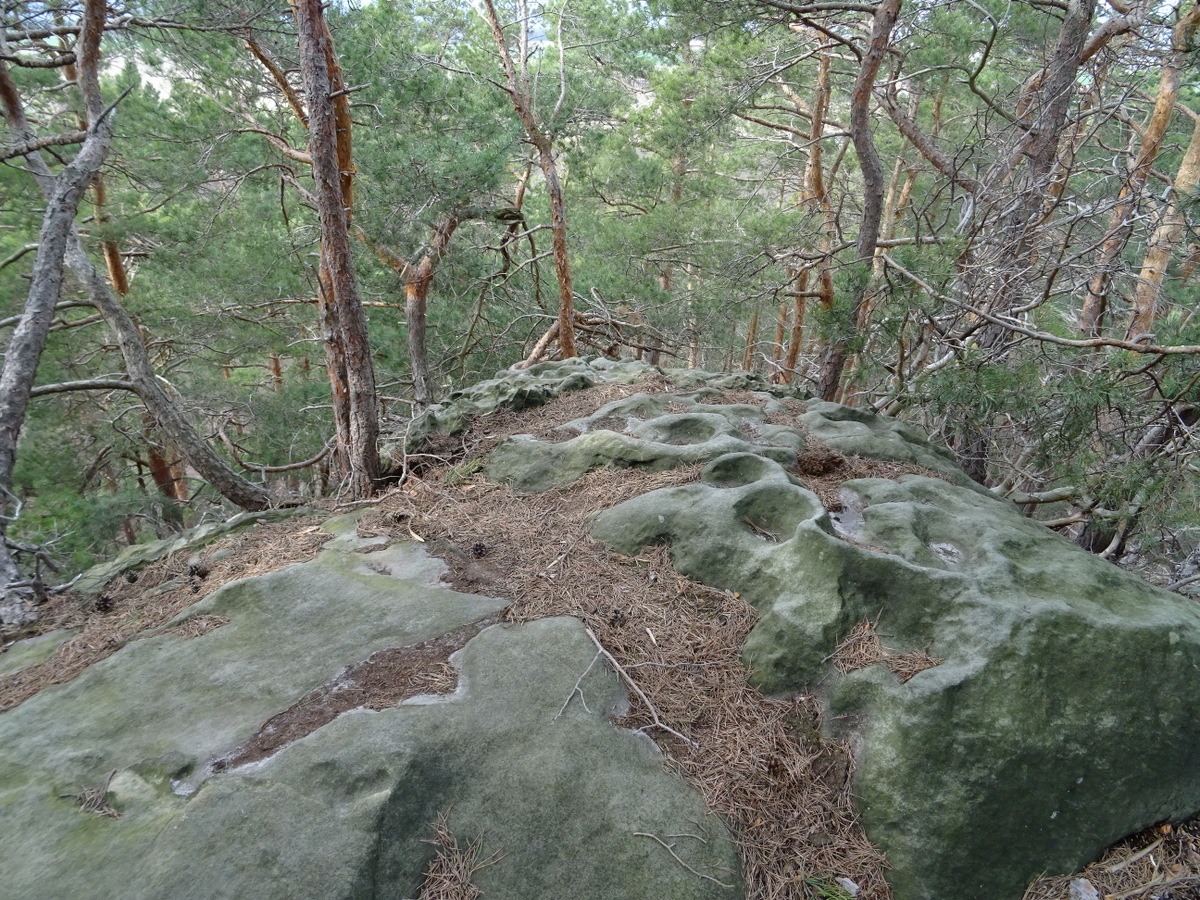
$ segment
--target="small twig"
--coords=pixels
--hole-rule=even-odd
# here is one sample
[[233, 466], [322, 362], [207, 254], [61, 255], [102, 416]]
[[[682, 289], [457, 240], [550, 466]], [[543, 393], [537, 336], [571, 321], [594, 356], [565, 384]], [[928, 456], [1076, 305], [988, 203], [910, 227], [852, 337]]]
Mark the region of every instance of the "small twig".
[[669, 845], [652, 833], [635, 832], [633, 836], [641, 836], [651, 838], [667, 850], [670, 855], [686, 869], [690, 872], [698, 877], [708, 880], [724, 888], [733, 888], [733, 885], [722, 882], [713, 876], [707, 875], [698, 871], [683, 860], [673, 851], [673, 845]]
[[1200, 581], [1200, 573], [1192, 576], [1181, 579], [1167, 585], [1166, 590], [1171, 591], [1175, 591], [1181, 588]]
[[587, 707], [586, 700], [580, 686], [584, 679], [594, 666], [597, 660], [601, 658], [599, 651], [593, 658], [587, 667], [577, 680], [567, 698], [562, 705], [552, 721], [557, 721], [564, 713], [575, 694], [578, 693], [582, 704], [587, 712], [591, 713], [591, 709]]
[[1196, 880], [1194, 875], [1180, 875], [1166, 880], [1160, 876], [1155, 878], [1150, 881], [1118, 894], [1108, 894], [1106, 900], [1129, 900], [1154, 888], [1163, 888]]
[[110, 784], [118, 770], [114, 769], [108, 775], [102, 788], [89, 788], [77, 794], [68, 794], [58, 795], [62, 799], [73, 799], [82, 811], [92, 813], [109, 818], [119, 818], [121, 813], [107, 803]]
[[545, 571], [552, 569], [569, 556], [583, 540], [584, 535], [580, 535], [572, 544], [545, 567]]
[[376, 505], [390, 499], [391, 494], [386, 494], [375, 498], [360, 500], [348, 501], [334, 505], [332, 509], [337, 510], [367, 506]]
[[[615, 670], [643, 702], [653, 718], [652, 726], [657, 727], [675, 736], [694, 748], [698, 746], [697, 742], [689, 738], [662, 722], [656, 709], [644, 692], [617, 661], [601, 644], [592, 630], [587, 627], [586, 632], [597, 648]], [[636, 731], [641, 732], [650, 726], [644, 726]]]
[[328, 95], [329, 99], [333, 99], [342, 96], [357, 92], [367, 88], [371, 86], [371, 82], [359, 85], [345, 88], [332, 92]]
[[743, 516], [742, 521], [750, 528], [752, 532], [771, 542], [779, 542], [779, 536], [773, 532], [769, 531], [755, 523], [748, 516]]
[[0, 514], [0, 519], [10, 522], [15, 522], [19, 517], [23, 508], [23, 501], [4, 486], [0, 484], [0, 491], [13, 501], [15, 505], [14, 513], [11, 517], [6, 515]]
[[1152, 852], [1160, 846], [1163, 842], [1163, 838], [1159, 838], [1137, 853], [1115, 865], [1107, 868], [1107, 872], [1114, 873], [1119, 872]]

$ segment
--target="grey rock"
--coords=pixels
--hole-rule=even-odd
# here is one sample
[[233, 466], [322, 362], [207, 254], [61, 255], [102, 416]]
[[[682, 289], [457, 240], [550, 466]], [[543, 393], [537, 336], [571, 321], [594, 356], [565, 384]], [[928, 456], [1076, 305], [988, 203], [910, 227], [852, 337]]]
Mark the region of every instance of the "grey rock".
[[[669, 542], [678, 570], [711, 586], [739, 591], [761, 611], [743, 652], [767, 692], [816, 691], [828, 699], [830, 720], [860, 748], [855, 790], [869, 837], [888, 855], [897, 900], [1016, 900], [1036, 875], [1077, 870], [1112, 842], [1158, 821], [1187, 819], [1200, 807], [1200, 608], [1087, 554], [980, 489], [917, 476], [846, 482], [848, 509], [835, 523], [803, 483], [759, 453], [737, 453], [713, 461], [696, 484], [656, 491], [598, 514], [591, 525], [592, 536], [630, 556], [646, 543]], [[942, 662], [901, 683], [882, 662], [844, 675], [829, 660], [854, 625], [875, 620], [886, 646], [897, 653], [925, 651]], [[913, 459], [928, 459], [925, 448], [898, 429], [869, 421], [851, 437], [860, 453], [883, 431], [891, 459], [915, 445]]]
[[[431, 856], [430, 823], [448, 808], [453, 831], [499, 857], [476, 876], [480, 888], [493, 897], [736, 899], [742, 895], [734, 844], [694, 790], [666, 771], [648, 738], [614, 727], [608, 718], [626, 703], [622, 684], [600, 661], [577, 619], [557, 619], [485, 630], [459, 651], [460, 690], [449, 697], [414, 698], [392, 710], [349, 712], [262, 761], [215, 774], [209, 764], [249, 738], [263, 722], [380, 648], [410, 646], [498, 612], [504, 601], [456, 593], [436, 580], [445, 567], [413, 545], [355, 537], [353, 517], [344, 517], [328, 529], [337, 536], [315, 560], [226, 586], [178, 615], [172, 626], [197, 615], [222, 615], [230, 622], [190, 641], [173, 632], [136, 640], [67, 684], [50, 687], [0, 717], [0, 841], [5, 850], [5, 900], [228, 898], [293, 900], [416, 896]], [[116, 819], [81, 811], [71, 796], [106, 786]], [[691, 872], [646, 834], [672, 842]], [[708, 841], [668, 838], [700, 828]]]
[[311, 510], [301, 507], [253, 512], [243, 512], [225, 521], [204, 523], [166, 538], [132, 545], [124, 550], [112, 560], [101, 563], [86, 570], [72, 587], [74, 591], [84, 596], [97, 596], [116, 578], [164, 558], [173, 553], [186, 550], [196, 550], [221, 538], [252, 527], [260, 523], [285, 521], [299, 515], [311, 514]]
[[15, 672], [48, 658], [65, 642], [78, 633], [78, 629], [59, 629], [35, 637], [13, 642], [6, 646], [0, 657], [0, 674], [7, 674]]
[[591, 415], [562, 425], [560, 432], [578, 435], [560, 443], [536, 440], [527, 435], [516, 436], [502, 443], [488, 458], [487, 476], [524, 492], [538, 492], [571, 483], [593, 469], [605, 466], [634, 467], [649, 471], [663, 471], [681, 465], [704, 462], [729, 453], [752, 451], [781, 462], [793, 461], [804, 444], [804, 436], [794, 429], [764, 423], [767, 416], [781, 407], [770, 394], [762, 394], [763, 406], [704, 402], [720, 396], [716, 390], [710, 389], [687, 393], [638, 394], [606, 404]]

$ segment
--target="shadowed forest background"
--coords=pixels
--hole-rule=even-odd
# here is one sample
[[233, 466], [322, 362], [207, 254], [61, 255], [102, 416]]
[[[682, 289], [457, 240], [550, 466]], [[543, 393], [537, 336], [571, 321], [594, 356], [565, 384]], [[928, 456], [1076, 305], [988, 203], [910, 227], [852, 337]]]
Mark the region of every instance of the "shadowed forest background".
[[918, 422], [953, 448], [966, 472], [1088, 549], [1182, 587], [1193, 579], [1199, 537], [1196, 424], [1200, 417], [1200, 202], [1200, 5], [1096, 0], [809, 2], [382, 0], [368, 4], [86, 3], [5, 3], [0, 89], [6, 128], [0, 140], [0, 293], [7, 350], [0, 415], [0, 469], [12, 585], [58, 581], [47, 560], [74, 570], [117, 547], [244, 509], [330, 496], [367, 497], [394, 479], [402, 463], [378, 454], [380, 431], [402, 441], [406, 422], [432, 402], [503, 367], [571, 355], [635, 356], [664, 366], [749, 371], [820, 397]]

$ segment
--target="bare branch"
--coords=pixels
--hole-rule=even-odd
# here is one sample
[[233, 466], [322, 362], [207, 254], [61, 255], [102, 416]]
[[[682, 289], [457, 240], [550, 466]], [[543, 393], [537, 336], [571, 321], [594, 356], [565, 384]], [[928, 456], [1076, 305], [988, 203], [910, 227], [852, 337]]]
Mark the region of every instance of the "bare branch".
[[92, 390], [123, 390], [138, 393], [138, 387], [132, 382], [125, 379], [88, 379], [37, 386], [30, 391], [30, 397], [37, 397], [69, 392]]
[[5, 160], [27, 155], [52, 146], [61, 146], [81, 143], [87, 136], [87, 131], [75, 131], [65, 133], [34, 138], [29, 139], [18, 145], [8, 145], [0, 149], [0, 160]]
[[1137, 353], [1168, 356], [1173, 355], [1187, 356], [1200, 354], [1200, 345], [1183, 345], [1163, 346], [1152, 344], [1148, 340], [1153, 335], [1146, 335], [1147, 341], [1134, 341], [1105, 338], [1069, 339], [1031, 328], [1016, 319], [997, 315], [940, 292], [883, 252], [881, 256], [887, 265], [910, 279], [933, 298], [949, 303], [986, 321], [1018, 334], [1040, 341], [1068, 347], [1085, 348], [1109, 347]]

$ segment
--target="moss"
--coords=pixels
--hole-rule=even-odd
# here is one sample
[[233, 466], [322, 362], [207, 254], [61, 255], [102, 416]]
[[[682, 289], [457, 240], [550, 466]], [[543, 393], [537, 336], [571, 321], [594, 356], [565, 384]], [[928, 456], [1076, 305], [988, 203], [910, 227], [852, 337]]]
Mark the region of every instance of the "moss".
[[[1042, 872], [1076, 870], [1114, 840], [1163, 818], [1184, 819], [1200, 807], [1200, 606], [1156, 589], [1071, 545], [979, 489], [916, 476], [845, 482], [863, 510], [856, 546], [832, 535], [820, 504], [772, 461], [745, 452], [713, 460], [698, 484], [653, 492], [596, 515], [591, 534], [625, 554], [636, 554], [640, 541], [669, 542], [677, 569], [711, 586], [740, 591], [761, 613], [743, 651], [756, 683], [767, 692], [824, 690], [831, 718], [863, 748], [855, 788], [869, 836], [888, 854], [897, 900], [1020, 898], [1025, 883]], [[885, 646], [897, 651], [924, 649], [944, 661], [901, 684], [882, 664], [845, 675], [832, 668], [830, 656], [858, 622], [873, 620]], [[889, 447], [906, 447], [926, 466], [931, 455], [919, 442], [865, 414], [823, 409], [861, 447], [882, 431]]]

